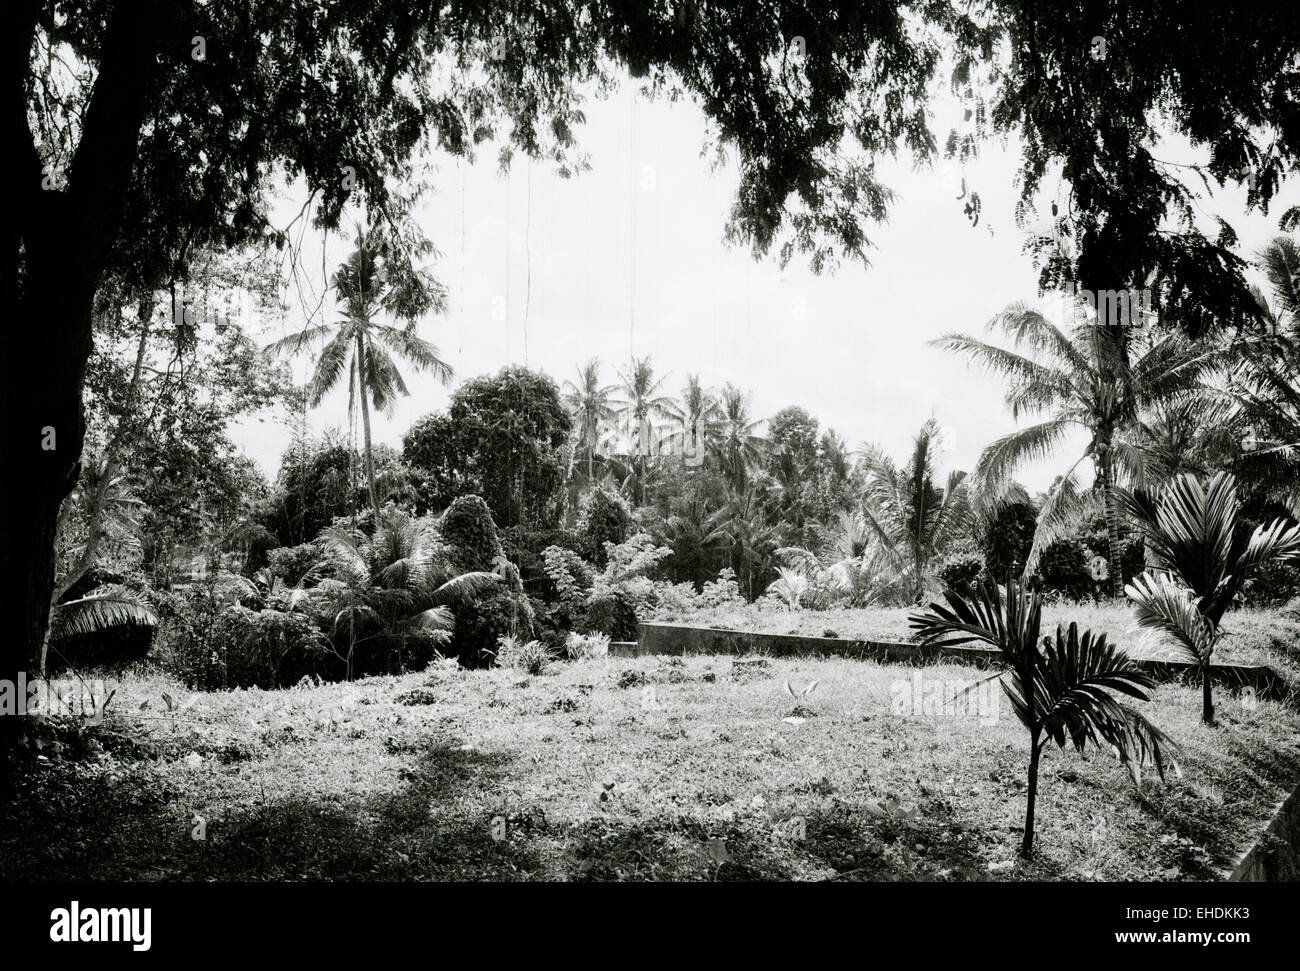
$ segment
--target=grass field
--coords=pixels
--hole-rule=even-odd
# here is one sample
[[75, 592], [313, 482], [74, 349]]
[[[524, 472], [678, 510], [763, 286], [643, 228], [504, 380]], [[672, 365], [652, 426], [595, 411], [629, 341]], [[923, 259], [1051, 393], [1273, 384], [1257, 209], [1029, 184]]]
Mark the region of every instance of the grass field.
[[[51, 760], [28, 775], [23, 799], [0, 820], [0, 876], [11, 878], [292, 880], [322, 878], [417, 880], [759, 880], [1218, 879], [1300, 776], [1300, 712], [1265, 700], [1248, 709], [1221, 692], [1219, 728], [1202, 727], [1196, 690], [1164, 685], [1142, 710], [1181, 744], [1182, 778], [1144, 775], [1140, 790], [1110, 754], [1049, 751], [1044, 760], [1034, 862], [1017, 861], [1028, 742], [1003, 699], [997, 717], [949, 717], [897, 708], [915, 672], [927, 684], [974, 680], [987, 674], [949, 665], [921, 669], [842, 659], [763, 660], [752, 671], [721, 657], [645, 658], [556, 663], [536, 678], [511, 670], [446, 670], [289, 690], [194, 694], [154, 674], [123, 676], [98, 738], [105, 751], [80, 761]], [[782, 685], [821, 682], [799, 709]], [[180, 711], [167, 713], [163, 691]]]

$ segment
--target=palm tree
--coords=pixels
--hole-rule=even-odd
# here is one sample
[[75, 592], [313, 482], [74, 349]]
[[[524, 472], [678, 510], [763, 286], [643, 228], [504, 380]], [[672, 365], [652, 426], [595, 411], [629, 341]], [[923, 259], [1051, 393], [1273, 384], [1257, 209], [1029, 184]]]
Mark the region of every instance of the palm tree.
[[693, 491], [687, 495], [669, 497], [670, 513], [664, 523], [664, 535], [666, 543], [674, 552], [672, 564], [680, 579], [686, 579], [694, 583], [706, 579], [711, 572], [709, 560], [712, 554], [727, 536], [722, 524], [726, 516], [726, 509], [713, 509], [705, 496], [700, 491]]
[[1291, 236], [1278, 236], [1260, 254], [1257, 262], [1270, 284], [1271, 299], [1257, 289], [1255, 295], [1267, 332], [1257, 337], [1233, 340], [1232, 349], [1238, 363], [1228, 372], [1228, 389], [1231, 405], [1227, 416], [1232, 425], [1247, 432], [1246, 453], [1241, 462], [1241, 472], [1249, 472], [1252, 480], [1262, 482], [1270, 493], [1300, 519], [1300, 244]]
[[1204, 483], [1193, 475], [1178, 476], [1160, 491], [1116, 489], [1117, 506], [1132, 519], [1144, 537], [1150, 569], [1126, 588], [1136, 607], [1138, 624], [1163, 634], [1201, 669], [1204, 723], [1213, 723], [1214, 710], [1209, 666], [1214, 647], [1221, 634], [1221, 619], [1252, 572], [1272, 559], [1288, 559], [1300, 554], [1300, 525], [1288, 526], [1283, 518], [1261, 526], [1248, 535], [1242, 527], [1235, 477], [1222, 471]]
[[683, 427], [667, 437], [680, 443], [684, 454], [694, 456], [709, 451], [718, 437], [718, 422], [721, 413], [716, 397], [703, 386], [698, 375], [689, 375], [674, 407], [674, 416]]
[[371, 535], [345, 527], [328, 527], [317, 540], [325, 556], [313, 569], [312, 574], [327, 577], [312, 592], [335, 607], [332, 633], [337, 636], [346, 627], [348, 635], [347, 676], [352, 679], [357, 644], [382, 637], [395, 647], [400, 670], [403, 650], [411, 643], [446, 644], [455, 621], [451, 605], [469, 600], [501, 580], [497, 574], [484, 571], [457, 573], [452, 567], [432, 525], [390, 505], [382, 510]]
[[998, 650], [1010, 673], [998, 677], [1013, 709], [1030, 736], [1025, 823], [1020, 853], [1027, 858], [1032, 854], [1039, 762], [1043, 748], [1050, 740], [1063, 750], [1068, 739], [1080, 753], [1087, 743], [1113, 746], [1130, 770], [1135, 784], [1140, 784], [1139, 768], [1150, 752], [1160, 777], [1164, 779], [1164, 746], [1172, 744], [1169, 738], [1137, 711], [1115, 699], [1111, 691], [1146, 701], [1144, 690], [1154, 686], [1154, 678], [1138, 669], [1125, 653], [1106, 643], [1106, 635], [1080, 634], [1074, 622], [1065, 631], [1058, 625], [1054, 639], [1044, 638], [1040, 650], [1041, 598], [1012, 581], [1004, 590], [987, 580], [974, 595], [966, 599], [951, 591], [945, 592], [946, 606], [934, 602], [929, 611], [908, 618], [922, 643], [939, 646], [983, 642]]
[[[335, 272], [331, 281], [344, 316], [335, 324], [318, 324], [267, 346], [266, 354], [296, 353], [317, 339], [327, 339], [317, 358], [315, 369], [306, 389], [309, 404], [315, 408], [348, 371], [349, 417], [360, 403], [364, 435], [364, 457], [369, 495], [376, 524], [380, 514], [372, 454], [370, 406], [390, 414], [397, 397], [410, 395], [393, 356], [412, 364], [416, 370], [430, 372], [445, 385], [451, 380], [452, 368], [439, 357], [437, 347], [415, 335], [417, 319], [430, 309], [441, 310], [441, 289], [425, 276], [403, 273], [398, 262], [389, 258], [387, 247], [358, 225], [356, 247]], [[378, 317], [385, 313], [405, 322], [401, 327], [379, 323]]]
[[564, 387], [563, 401], [573, 419], [576, 445], [587, 450], [587, 478], [589, 484], [594, 481], [594, 454], [601, 438], [602, 430], [617, 417], [612, 396], [617, 389], [615, 385], [601, 385], [599, 378], [599, 360], [594, 358], [578, 369], [578, 382], [566, 381]]
[[1016, 420], [1025, 414], [1049, 414], [1045, 420], [1010, 433], [985, 447], [971, 476], [974, 499], [983, 508], [997, 501], [1023, 463], [1051, 456], [1073, 429], [1083, 429], [1090, 437], [1085, 451], [1054, 484], [1041, 508], [1035, 538], [1026, 565], [1026, 576], [1035, 568], [1040, 551], [1065, 532], [1084, 505], [1077, 472], [1084, 459], [1091, 461], [1095, 474], [1093, 486], [1101, 495], [1108, 525], [1110, 572], [1115, 595], [1122, 593], [1120, 525], [1113, 503], [1113, 488], [1123, 480], [1137, 483], [1143, 479], [1143, 456], [1132, 440], [1139, 417], [1154, 406], [1192, 395], [1202, 377], [1214, 369], [1220, 355], [1196, 347], [1175, 334], [1149, 338], [1145, 329], [1111, 327], [1084, 320], [1065, 331], [1037, 311], [1018, 301], [991, 319], [987, 329], [1000, 328], [1014, 343], [1012, 351], [966, 335], [948, 334], [933, 342], [938, 346], [962, 352], [1012, 382], [1004, 398]]
[[744, 493], [748, 485], [748, 471], [761, 457], [763, 440], [756, 432], [762, 420], [752, 420], [750, 416], [751, 396], [728, 382], [722, 390], [719, 403], [718, 436], [713, 446], [723, 472], [737, 494]]
[[674, 416], [674, 401], [660, 392], [667, 376], [656, 378], [650, 356], [642, 358], [633, 358], [628, 370], [620, 372], [621, 389], [625, 397], [620, 412], [624, 418], [626, 431], [638, 469], [638, 505], [644, 501], [645, 458], [650, 454], [655, 433], [652, 423], [654, 418], [667, 419]]
[[937, 477], [934, 461], [940, 427], [933, 418], [925, 423], [915, 439], [913, 451], [908, 463], [899, 468], [878, 446], [870, 445], [863, 450], [863, 469], [867, 476], [863, 500], [866, 525], [880, 546], [880, 553], [904, 582], [911, 602], [920, 602], [931, 579], [931, 566], [943, 549], [969, 525], [970, 512], [963, 472], [951, 471], [943, 488], [934, 484]]
[[757, 496], [752, 490], [740, 495], [734, 496], [727, 506], [719, 523], [720, 533], [730, 550], [733, 568], [744, 581], [745, 596], [752, 601], [756, 582], [761, 579], [771, 565], [779, 544], [777, 527], [769, 523]]

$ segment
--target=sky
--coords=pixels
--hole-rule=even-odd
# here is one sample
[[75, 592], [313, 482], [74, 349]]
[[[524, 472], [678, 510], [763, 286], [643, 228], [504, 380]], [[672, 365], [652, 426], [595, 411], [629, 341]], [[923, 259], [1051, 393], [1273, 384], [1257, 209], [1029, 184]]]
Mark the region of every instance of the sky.
[[[412, 394], [387, 415], [373, 415], [373, 439], [397, 446], [416, 417], [446, 406], [455, 384], [513, 363], [541, 369], [561, 383], [589, 358], [598, 357], [607, 384], [634, 354], [650, 357], [672, 395], [696, 372], [710, 388], [729, 381], [753, 393], [753, 416], [764, 419], [786, 405], [800, 405], [854, 447], [875, 441], [902, 460], [921, 425], [932, 416], [945, 428], [944, 469], [971, 469], [984, 445], [1017, 427], [1001, 400], [1002, 385], [965, 360], [927, 343], [948, 331], [980, 333], [991, 316], [1013, 300], [1035, 300], [1037, 272], [1022, 250], [1025, 235], [1014, 223], [1018, 145], [987, 143], [974, 163], [939, 162], [917, 171], [909, 157], [879, 162], [880, 179], [897, 194], [886, 224], [869, 227], [869, 266], [846, 261], [832, 274], [816, 275], [797, 260], [781, 270], [774, 256], [756, 263], [747, 248], [726, 246], [722, 233], [738, 179], [734, 167], [711, 168], [699, 155], [707, 132], [702, 112], [690, 101], [650, 101], [626, 84], [613, 97], [590, 104], [579, 140], [593, 168], [569, 180], [561, 179], [550, 165], [517, 157], [508, 175], [500, 174], [494, 150], [482, 151], [475, 164], [434, 159], [436, 191], [418, 213], [423, 229], [441, 253], [429, 268], [449, 289], [449, 313], [422, 321], [418, 333], [435, 344], [456, 373], [450, 388], [425, 375], [404, 371]], [[1230, 188], [1203, 203], [1205, 214], [1223, 212], [1238, 231], [1243, 254], [1253, 254], [1276, 233], [1276, 217], [1288, 205], [1286, 187], [1268, 217], [1244, 212], [1244, 189]], [[290, 423], [264, 415], [239, 423], [232, 436], [272, 480], [293, 433]], [[1083, 450], [1082, 432], [1053, 459], [1025, 468], [1017, 478], [1038, 493]], [[330, 395], [308, 415], [310, 432], [347, 427], [346, 389]], [[263, 332], [265, 342], [301, 327], [303, 299], [290, 287], [291, 316]], [[983, 215], [973, 228], [957, 198], [963, 178], [982, 198]], [[320, 294], [321, 237], [308, 234], [303, 265], [316, 268], [307, 290]], [[348, 254], [348, 239], [335, 234], [324, 245], [324, 265], [331, 270]], [[939, 102], [931, 128], [942, 141], [957, 106]], [[1189, 161], [1194, 153], [1171, 138], [1156, 154], [1170, 161]], [[278, 210], [282, 225], [300, 208], [306, 193], [294, 188]], [[292, 363], [297, 380], [307, 373], [307, 356]], [[1046, 200], [1059, 190], [1048, 180]]]

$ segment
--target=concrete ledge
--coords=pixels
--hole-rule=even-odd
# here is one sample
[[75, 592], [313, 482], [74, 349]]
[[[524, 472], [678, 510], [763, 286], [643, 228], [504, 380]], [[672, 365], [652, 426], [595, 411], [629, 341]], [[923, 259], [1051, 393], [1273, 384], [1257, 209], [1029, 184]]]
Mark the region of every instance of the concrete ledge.
[[[640, 623], [638, 642], [611, 642], [610, 654], [619, 656], [706, 654], [739, 654], [758, 651], [779, 657], [813, 654], [854, 657], [881, 662], [932, 663], [947, 661], [979, 667], [996, 666], [1000, 661], [996, 650], [974, 647], [937, 647], [910, 643], [751, 632], [655, 622]], [[1210, 665], [1214, 681], [1236, 690], [1249, 686], [1260, 697], [1281, 698], [1287, 689], [1284, 680], [1267, 666]], [[1140, 668], [1161, 681], [1172, 681], [1195, 676], [1195, 666], [1185, 662], [1139, 658], [1134, 659]]]
[[1278, 808], [1259, 840], [1245, 852], [1226, 878], [1236, 882], [1294, 882], [1300, 880], [1300, 787], [1298, 787]]

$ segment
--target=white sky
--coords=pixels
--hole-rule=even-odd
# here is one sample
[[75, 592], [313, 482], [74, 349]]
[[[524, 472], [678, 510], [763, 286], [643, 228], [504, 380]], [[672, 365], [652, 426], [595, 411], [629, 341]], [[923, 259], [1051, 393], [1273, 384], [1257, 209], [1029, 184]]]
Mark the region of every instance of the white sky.
[[[721, 235], [737, 181], [732, 167], [712, 171], [699, 154], [705, 134], [703, 115], [691, 102], [648, 102], [626, 84], [614, 98], [587, 105], [588, 124], [577, 133], [593, 170], [565, 181], [550, 166], [517, 157], [508, 178], [499, 174], [494, 150], [483, 151], [474, 166], [439, 160], [438, 193], [425, 204], [421, 224], [442, 254], [431, 269], [450, 290], [450, 314], [425, 320], [419, 330], [455, 369], [454, 384], [516, 362], [544, 370], [561, 383], [588, 357], [599, 357], [607, 384], [632, 353], [651, 356], [658, 372], [671, 372], [664, 388], [675, 395], [692, 372], [713, 388], [729, 381], [753, 392], [754, 417], [765, 418], [786, 405], [799, 404], [856, 447], [864, 440], [876, 440], [901, 459], [923, 421], [935, 416], [949, 431], [949, 467], [971, 469], [983, 445], [1016, 427], [1001, 401], [1002, 386], [955, 355], [926, 345], [946, 331], [980, 332], [991, 315], [1014, 299], [1035, 299], [1036, 275], [1013, 219], [1019, 151], [987, 144], [974, 166], [937, 162], [933, 170], [913, 171], [910, 158], [879, 162], [880, 177], [898, 194], [886, 225], [869, 228], [871, 267], [845, 262], [834, 275], [815, 276], [803, 263], [754, 262], [746, 249], [725, 247]], [[413, 393], [390, 416], [374, 415], [374, 438], [395, 446], [416, 417], [446, 405], [451, 390], [407, 368], [403, 372]], [[1287, 200], [1276, 199], [1271, 216], [1243, 217], [1244, 189], [1231, 189], [1202, 206], [1225, 214], [1242, 238], [1241, 253], [1251, 255], [1274, 235]], [[235, 431], [236, 442], [273, 478], [292, 434], [289, 425], [269, 419], [244, 421]], [[1053, 461], [1025, 469], [1019, 478], [1032, 491], [1042, 490], [1082, 450], [1082, 435]], [[341, 390], [308, 415], [311, 431], [346, 427], [346, 390]], [[982, 196], [983, 216], [973, 229], [956, 198], [961, 175]], [[348, 253], [348, 240], [334, 236], [325, 251], [330, 271]], [[320, 242], [307, 242], [309, 258], [319, 289]], [[932, 128], [942, 142], [951, 106], [941, 106]], [[280, 210], [286, 223], [304, 197], [296, 191]], [[1190, 153], [1170, 145], [1159, 157], [1187, 161]], [[288, 324], [264, 335], [266, 341], [292, 328]], [[299, 379], [307, 372], [305, 359], [294, 366]]]

